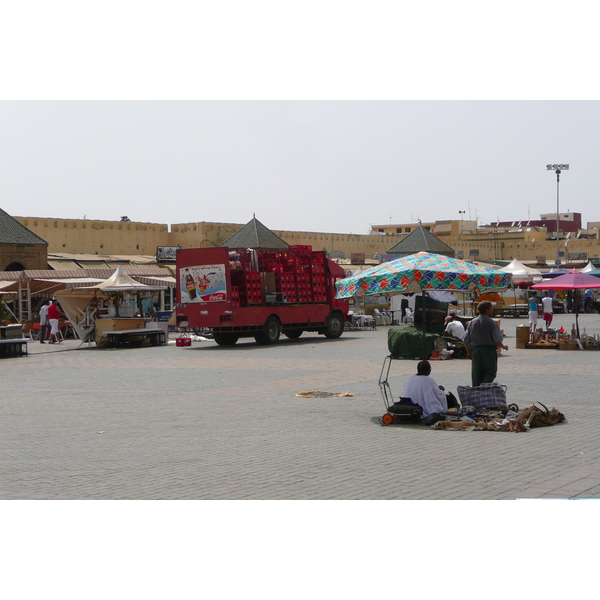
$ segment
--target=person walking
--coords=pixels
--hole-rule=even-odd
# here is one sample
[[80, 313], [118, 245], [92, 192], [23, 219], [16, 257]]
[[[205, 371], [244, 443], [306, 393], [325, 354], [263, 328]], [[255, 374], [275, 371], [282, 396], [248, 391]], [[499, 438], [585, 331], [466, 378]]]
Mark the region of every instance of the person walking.
[[469, 323], [463, 342], [466, 347], [468, 358], [472, 360], [471, 374], [473, 387], [477, 387], [483, 383], [492, 383], [497, 375], [498, 348], [508, 350], [508, 346], [503, 344], [503, 337], [498, 325], [492, 318], [493, 312], [493, 304], [488, 301], [479, 302], [478, 309], [479, 315]]
[[538, 303], [537, 292], [534, 291], [529, 301], [529, 314], [528, 312], [529, 319], [530, 331], [535, 332], [537, 328], [538, 307]]
[[553, 318], [553, 299], [549, 295], [549, 291], [545, 291], [542, 299], [543, 311], [543, 318], [545, 322], [546, 328], [547, 329], [549, 328], [552, 322]]
[[48, 307], [49, 301], [45, 299], [40, 310], [40, 328], [41, 326], [40, 335], [40, 343], [44, 344], [47, 335], [50, 329], [50, 326], [48, 318]]
[[50, 325], [50, 343], [61, 343], [57, 336], [58, 330], [59, 320], [61, 315], [66, 317], [65, 313], [59, 308], [57, 304], [57, 300], [53, 299], [48, 307], [48, 317]]

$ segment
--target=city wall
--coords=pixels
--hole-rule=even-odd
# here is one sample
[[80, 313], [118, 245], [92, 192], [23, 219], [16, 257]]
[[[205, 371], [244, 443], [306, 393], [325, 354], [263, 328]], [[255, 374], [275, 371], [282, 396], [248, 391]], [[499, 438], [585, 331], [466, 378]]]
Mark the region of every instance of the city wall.
[[[173, 224], [170, 232], [167, 224], [93, 220], [40, 218], [34, 217], [14, 217], [21, 223], [48, 242], [48, 253], [67, 253], [141, 255], [154, 255], [158, 246], [180, 246], [185, 248], [218, 246], [238, 231], [244, 224], [205, 222]], [[400, 236], [392, 235], [385, 236], [375, 235], [341, 234], [272, 230], [290, 245], [311, 245], [316, 250], [339, 251], [349, 258], [351, 253], [356, 252], [365, 253], [367, 258], [377, 257], [400, 240]]]
[[[158, 246], [205, 247], [218, 246], [241, 228], [244, 224], [204, 222], [173, 224], [169, 232], [169, 225], [152, 223], [27, 217], [14, 217], [20, 222], [48, 242], [48, 253], [67, 253], [141, 255], [154, 255]], [[497, 260], [509, 261], [515, 258], [532, 262], [539, 256], [544, 256], [551, 264], [556, 256], [556, 242], [545, 238], [545, 233], [535, 232], [479, 234], [440, 237], [458, 253], [462, 250], [463, 258], [486, 262]], [[367, 259], [377, 258], [402, 239], [402, 235], [366, 235], [272, 230], [290, 245], [310, 245], [316, 250], [337, 251], [349, 258], [351, 253], [364, 253]], [[589, 258], [600, 256], [600, 240], [573, 239], [568, 242], [567, 253], [587, 253]], [[564, 240], [560, 241], [560, 252], [564, 251]]]

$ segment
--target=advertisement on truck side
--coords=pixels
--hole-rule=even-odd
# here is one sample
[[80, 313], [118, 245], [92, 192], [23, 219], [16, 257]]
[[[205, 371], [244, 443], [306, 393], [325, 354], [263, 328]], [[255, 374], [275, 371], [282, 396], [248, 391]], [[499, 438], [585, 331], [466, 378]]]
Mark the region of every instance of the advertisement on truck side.
[[181, 272], [180, 276], [181, 302], [186, 303], [221, 302], [227, 301], [226, 268], [224, 264], [209, 264], [185, 267]]

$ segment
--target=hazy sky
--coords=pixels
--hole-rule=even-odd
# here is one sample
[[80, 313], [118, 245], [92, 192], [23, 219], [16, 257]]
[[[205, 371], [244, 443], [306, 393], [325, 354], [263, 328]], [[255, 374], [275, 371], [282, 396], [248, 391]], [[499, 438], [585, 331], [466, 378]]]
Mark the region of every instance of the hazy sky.
[[11, 215], [116, 220], [125, 215], [136, 221], [171, 223], [203, 221], [246, 222], [254, 216], [273, 229], [366, 233], [373, 224], [453, 219], [470, 217], [484, 224], [493, 220], [539, 218], [540, 213], [556, 211], [556, 176], [545, 169], [548, 162], [570, 163], [570, 170], [561, 176], [560, 208], [582, 213], [584, 222], [600, 220], [600, 180], [597, 167], [600, 161], [600, 103], [591, 101], [32, 101], [0, 103], [0, 206]]
[[0, 207], [12, 215], [116, 220], [125, 215], [133, 220], [166, 223], [213, 221], [246, 223], [254, 215], [272, 229], [367, 233], [371, 225], [459, 218], [459, 212], [480, 222], [533, 218], [556, 209], [556, 177], [545, 169], [547, 163], [570, 163], [560, 186], [561, 210], [581, 211], [584, 222], [600, 220], [597, 173], [600, 108], [595, 80], [596, 20], [586, 17], [583, 3], [526, 3], [509, 0], [501, 7], [473, 1], [417, 3], [307, 0], [300, 5], [271, 0], [226, 3], [177, 1], [167, 9], [163, 3], [107, 0], [102, 8], [61, 0], [51, 4], [34, 0], [26, 4], [12, 3], [5, 8], [0, 50], [4, 58], [0, 79]]

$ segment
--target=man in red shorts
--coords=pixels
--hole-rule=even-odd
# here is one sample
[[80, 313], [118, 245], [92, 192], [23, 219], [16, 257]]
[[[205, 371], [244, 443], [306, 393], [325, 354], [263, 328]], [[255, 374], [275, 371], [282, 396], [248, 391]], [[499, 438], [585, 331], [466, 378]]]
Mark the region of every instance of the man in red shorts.
[[53, 299], [48, 307], [48, 318], [50, 325], [50, 343], [62, 343], [57, 337], [59, 321], [61, 315], [66, 317], [62, 310], [57, 306], [57, 300]]
[[546, 329], [550, 328], [553, 318], [553, 299], [549, 296], [549, 292], [545, 291], [542, 299], [543, 311], [543, 318], [546, 325]]

